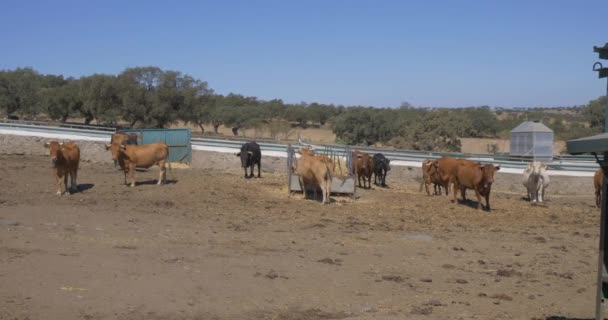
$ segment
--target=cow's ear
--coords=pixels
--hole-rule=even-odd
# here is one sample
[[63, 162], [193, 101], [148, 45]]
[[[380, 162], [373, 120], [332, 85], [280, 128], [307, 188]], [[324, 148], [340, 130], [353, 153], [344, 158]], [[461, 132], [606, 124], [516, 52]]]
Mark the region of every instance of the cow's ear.
[[111, 147], [111, 145], [110, 144], [106, 144], [105, 147], [106, 151], [110, 149]]
[[44, 147], [47, 148], [49, 148], [50, 144], [51, 143], [47, 142], [45, 144], [44, 142]]
[[121, 151], [125, 151], [126, 150], [126, 146], [124, 145], [120, 145], [120, 149]]
[[499, 171], [500, 170], [500, 166], [496, 166], [495, 169], [495, 171]]
[[59, 146], [63, 146], [64, 144], [65, 143], [61, 142], [60, 141]]
[[240, 152], [236, 154], [236, 157], [240, 157], [241, 153]]

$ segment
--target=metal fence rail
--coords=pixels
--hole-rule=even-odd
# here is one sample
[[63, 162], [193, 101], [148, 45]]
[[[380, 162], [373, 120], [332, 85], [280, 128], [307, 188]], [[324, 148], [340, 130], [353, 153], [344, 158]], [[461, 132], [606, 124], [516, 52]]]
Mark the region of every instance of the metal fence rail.
[[[526, 167], [529, 160], [518, 157], [513, 157], [505, 155], [476, 154], [398, 150], [384, 148], [354, 147], [350, 148], [371, 153], [382, 153], [392, 161], [421, 162], [427, 159], [436, 159], [446, 156], [458, 158], [465, 158], [486, 163], [490, 163], [508, 168], [522, 169]], [[110, 136], [116, 129], [107, 127], [101, 128], [88, 126], [62, 127], [45, 125], [41, 122], [34, 124], [30, 122], [26, 123], [19, 121], [0, 121], [0, 129], [7, 129], [30, 132], [49, 133], [100, 138], [109, 140]], [[597, 170], [598, 166], [592, 156], [556, 156], [552, 162], [548, 164], [552, 170], [583, 171], [589, 172]], [[214, 147], [240, 149], [244, 140], [213, 139], [207, 138], [191, 138], [192, 146]], [[263, 151], [274, 151], [287, 154], [287, 145], [279, 143], [261, 142], [257, 142]], [[318, 153], [322, 153], [329, 149], [339, 152], [345, 152], [347, 146], [334, 144], [316, 144]]]

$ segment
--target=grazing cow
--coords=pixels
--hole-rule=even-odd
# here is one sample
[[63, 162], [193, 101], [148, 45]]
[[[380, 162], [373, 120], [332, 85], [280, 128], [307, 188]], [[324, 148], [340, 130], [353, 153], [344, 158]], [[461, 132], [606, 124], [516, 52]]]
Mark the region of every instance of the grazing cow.
[[115, 166], [117, 165], [118, 153], [121, 145], [137, 145], [138, 134], [133, 133], [116, 132], [112, 134], [110, 146], [106, 145], [106, 150], [109, 149], [111, 150], [112, 159]]
[[[429, 196], [430, 195], [429, 186], [431, 184], [433, 184], [434, 190], [435, 195], [441, 195], [441, 190], [443, 183], [439, 175], [437, 162], [439, 160], [425, 160], [422, 164], [422, 180], [419, 192], [422, 192], [423, 186]], [[446, 191], [447, 196], [447, 188]]]
[[380, 180], [380, 185], [383, 187], [387, 187], [385, 182], [387, 173], [391, 170], [390, 164], [390, 160], [386, 158], [382, 153], [378, 153], [373, 156], [374, 172], [374, 184], [378, 186], [378, 180]]
[[522, 181], [527, 190], [528, 199], [533, 202], [542, 202], [545, 194], [545, 190], [549, 184], [549, 176], [546, 169], [546, 164], [538, 161], [534, 161], [529, 163], [527, 168], [523, 171], [523, 177]]
[[371, 189], [371, 177], [374, 171], [374, 164], [373, 159], [368, 153], [357, 151], [352, 151], [352, 167], [353, 173], [356, 173], [358, 180], [358, 186], [361, 187], [361, 179], [363, 179], [363, 188], [366, 188], [366, 180], [368, 186], [367, 188]]
[[485, 196], [487, 210], [490, 210], [489, 198], [492, 184], [494, 181], [494, 175], [496, 171], [500, 170], [499, 166], [495, 166], [491, 164], [485, 164], [485, 165], [467, 160], [462, 160], [459, 164], [454, 182], [454, 202], [457, 202], [457, 190], [461, 191], [463, 201], [466, 201], [466, 189], [474, 189], [478, 203], [478, 209], [482, 209], [481, 197]]
[[[241, 146], [241, 150], [236, 156], [241, 158], [241, 164], [244, 169], [245, 177], [246, 179], [254, 177], [253, 170], [254, 172], [254, 165], [257, 164], [258, 168], [258, 178], [261, 178], [261, 150], [259, 146], [256, 142], [248, 142]], [[250, 167], [250, 176], [247, 175], [247, 167]]]
[[303, 199], [306, 199], [307, 187], [309, 185], [314, 185], [314, 197], [317, 198], [317, 185], [322, 189], [322, 204], [330, 203], [330, 198], [333, 169], [333, 162], [329, 157], [317, 156], [308, 152], [300, 152], [301, 157], [297, 162], [295, 170], [299, 177], [299, 181], [303, 194]]
[[[54, 141], [44, 144], [44, 146], [50, 150], [50, 156], [52, 161], [56, 182], [57, 195], [61, 195], [65, 192], [72, 190], [77, 191], [78, 187], [77, 182], [77, 174], [79, 165], [80, 153], [78, 145], [75, 142], [61, 143]], [[62, 193], [61, 180], [62, 176], [64, 180], [65, 190]], [[70, 186], [68, 189], [68, 174], [70, 177]]]
[[463, 159], [459, 159], [450, 157], [443, 157], [432, 163], [436, 168], [437, 172], [436, 181], [442, 186], [443, 186], [446, 192], [446, 195], [449, 195], [449, 185], [454, 183], [460, 163], [464, 163], [471, 162], [471, 161]]
[[155, 165], [158, 165], [160, 169], [159, 179], [158, 180], [157, 185], [161, 185], [166, 179], [166, 170], [165, 165], [168, 161], [169, 152], [169, 148], [167, 144], [161, 142], [155, 143], [139, 145], [120, 145], [118, 153], [118, 162], [124, 172], [125, 180], [125, 184], [127, 184], [127, 174], [129, 174], [130, 186], [135, 187], [135, 176], [136, 168], [149, 168]]
[[604, 174], [602, 169], [600, 168], [595, 172], [594, 177], [595, 196], [596, 198], [596, 206], [599, 208], [601, 204], [601, 192], [603, 184]]

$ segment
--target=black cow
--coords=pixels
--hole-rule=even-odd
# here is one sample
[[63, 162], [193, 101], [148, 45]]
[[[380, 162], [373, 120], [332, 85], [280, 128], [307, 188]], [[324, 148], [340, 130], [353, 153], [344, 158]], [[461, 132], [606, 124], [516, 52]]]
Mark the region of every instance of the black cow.
[[380, 186], [386, 187], [385, 179], [388, 171], [390, 171], [390, 160], [386, 158], [383, 154], [378, 153], [373, 156], [374, 166], [374, 184], [378, 186], [378, 180], [380, 180]]
[[[250, 178], [254, 177], [253, 170], [254, 172], [254, 165], [257, 164], [258, 168], [258, 178], [261, 178], [260, 170], [261, 164], [261, 151], [259, 145], [255, 142], [249, 142], [244, 144], [241, 148], [241, 152], [237, 153], [237, 157], [240, 157], [242, 166], [244, 169], [245, 174], [245, 178]], [[250, 167], [250, 176], [247, 175], [247, 167]]]

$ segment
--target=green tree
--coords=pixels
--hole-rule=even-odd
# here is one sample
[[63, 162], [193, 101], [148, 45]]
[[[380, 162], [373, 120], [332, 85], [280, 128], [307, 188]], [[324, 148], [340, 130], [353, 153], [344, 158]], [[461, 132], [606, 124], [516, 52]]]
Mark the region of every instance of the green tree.
[[77, 109], [80, 114], [84, 119], [84, 124], [90, 124], [94, 119], [97, 124], [104, 123], [115, 123], [120, 117], [123, 105], [120, 94], [120, 89], [117, 78], [112, 75], [94, 74], [94, 75], [83, 77], [79, 80], [80, 90], [80, 96], [81, 102]]
[[0, 109], [8, 116], [17, 113], [22, 116], [34, 117], [40, 110], [40, 98], [39, 94], [41, 81], [41, 75], [36, 71], [30, 68], [19, 68], [12, 71], [0, 71]]
[[204, 129], [203, 125], [212, 122], [212, 117], [211, 115], [215, 107], [216, 101], [216, 97], [211, 89], [209, 89], [206, 82], [191, 79], [194, 80], [184, 87], [184, 104], [180, 110], [181, 118], [187, 123], [197, 124], [201, 130], [201, 133], [204, 133]]
[[82, 106], [82, 100], [80, 94], [80, 86], [78, 80], [68, 79], [65, 84], [57, 87], [44, 89], [42, 101], [50, 118], [54, 120], [59, 120], [64, 123], [68, 118], [76, 115]]
[[583, 114], [589, 119], [590, 127], [597, 133], [603, 132], [604, 128], [604, 123], [606, 103], [606, 96], [602, 96], [598, 98], [589, 102], [583, 110]]

